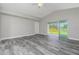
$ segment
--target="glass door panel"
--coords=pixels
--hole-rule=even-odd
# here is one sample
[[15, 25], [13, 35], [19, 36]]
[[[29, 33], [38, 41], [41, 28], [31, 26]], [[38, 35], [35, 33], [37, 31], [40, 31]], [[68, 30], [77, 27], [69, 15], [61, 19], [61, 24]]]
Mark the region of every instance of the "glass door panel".
[[59, 23], [57, 22], [49, 22], [48, 25], [48, 33], [49, 37], [56, 39], [60, 38], [59, 37]]
[[59, 21], [59, 29], [60, 27], [59, 32], [59, 39], [62, 40], [67, 40], [68, 38], [68, 22], [66, 21]]

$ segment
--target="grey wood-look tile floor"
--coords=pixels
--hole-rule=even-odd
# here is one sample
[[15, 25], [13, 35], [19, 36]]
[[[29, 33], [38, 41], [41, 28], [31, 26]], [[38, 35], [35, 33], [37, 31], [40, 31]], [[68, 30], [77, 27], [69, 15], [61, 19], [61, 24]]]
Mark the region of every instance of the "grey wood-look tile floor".
[[45, 35], [37, 34], [38, 35], [27, 36], [19, 38], [10, 39], [2, 40], [0, 42], [0, 55], [76, 55], [74, 54], [78, 55], [79, 53], [79, 42], [77, 41], [78, 42], [71, 40], [63, 41], [54, 39], [50, 39], [49, 37]]

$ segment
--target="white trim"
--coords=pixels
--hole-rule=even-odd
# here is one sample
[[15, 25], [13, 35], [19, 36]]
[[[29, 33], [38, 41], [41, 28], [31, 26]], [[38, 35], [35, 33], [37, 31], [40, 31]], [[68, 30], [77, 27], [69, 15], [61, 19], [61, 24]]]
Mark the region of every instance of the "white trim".
[[0, 42], [2, 40], [10, 39], [22, 37], [27, 36], [36, 35], [34, 34], [29, 34], [27, 35], [22, 35], [11, 37], [0, 38]]
[[79, 39], [77, 38], [71, 38], [73, 37], [69, 38], [71, 40], [75, 40], [79, 41]]

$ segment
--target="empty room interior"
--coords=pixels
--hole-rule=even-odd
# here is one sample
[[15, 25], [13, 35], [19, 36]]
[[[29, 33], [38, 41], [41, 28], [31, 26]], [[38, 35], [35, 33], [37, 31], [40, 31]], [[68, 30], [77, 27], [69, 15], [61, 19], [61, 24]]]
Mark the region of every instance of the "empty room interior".
[[79, 55], [79, 3], [0, 3], [0, 55]]

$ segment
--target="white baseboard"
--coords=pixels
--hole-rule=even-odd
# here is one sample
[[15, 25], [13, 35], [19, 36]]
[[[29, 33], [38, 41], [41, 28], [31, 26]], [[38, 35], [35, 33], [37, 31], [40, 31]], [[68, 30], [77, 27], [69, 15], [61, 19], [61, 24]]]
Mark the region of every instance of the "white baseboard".
[[10, 39], [22, 37], [27, 36], [36, 35], [34, 34], [30, 34], [26, 35], [20, 35], [12, 37], [10, 37], [0, 38], [0, 42], [2, 40]]
[[79, 41], [79, 39], [75, 38], [68, 38], [71, 40], [75, 40]]

